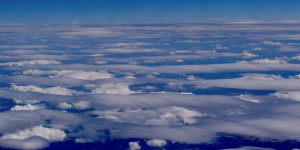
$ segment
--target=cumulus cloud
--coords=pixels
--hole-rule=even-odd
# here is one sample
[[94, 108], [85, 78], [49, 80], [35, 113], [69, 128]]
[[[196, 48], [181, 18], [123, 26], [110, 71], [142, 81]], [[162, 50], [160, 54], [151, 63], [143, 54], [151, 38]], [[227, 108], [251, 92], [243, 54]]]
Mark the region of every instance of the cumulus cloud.
[[162, 147], [166, 145], [168, 143], [164, 140], [154, 139], [150, 140], [147, 140], [147, 145], [153, 147]]
[[140, 147], [139, 142], [129, 142], [129, 149], [132, 150], [140, 150], [141, 149], [141, 145]]
[[20, 130], [14, 133], [7, 133], [1, 136], [0, 140], [6, 140], [11, 139], [22, 140], [31, 137], [38, 136], [43, 138], [51, 142], [62, 141], [67, 137], [67, 136], [64, 131], [63, 131], [59, 129], [43, 127], [44, 126], [36, 126], [29, 129], [21, 130]]
[[44, 109], [44, 106], [37, 105], [27, 104], [25, 105], [16, 105], [10, 109], [15, 111], [19, 110], [35, 110]]
[[63, 102], [59, 103], [57, 107], [61, 109], [71, 109], [73, 107], [72, 104], [66, 102]]
[[64, 88], [60, 87], [41, 88], [36, 86], [31, 85], [25, 86], [20, 86], [13, 84], [12, 84], [10, 88], [11, 90], [23, 92], [33, 92], [47, 94], [60, 95], [64, 95], [69, 96], [73, 95], [77, 93], [77, 91]]
[[117, 94], [126, 95], [135, 93], [137, 93], [129, 89], [129, 85], [131, 84], [125, 83], [105, 83], [103, 84], [102, 84], [98, 87], [93, 90], [92, 91], [91, 93], [95, 94], [99, 93], [112, 94]]
[[168, 120], [172, 122], [174, 121], [178, 122], [182, 121], [185, 124], [192, 124], [196, 123], [196, 117], [201, 117], [205, 116], [205, 115], [196, 111], [187, 109], [186, 108], [178, 107], [172, 107], [169, 111], [159, 117], [162, 120]]
[[0, 65], [5, 66], [16, 66], [31, 65], [42, 65], [57, 64], [61, 64], [61, 62], [52, 60], [23, 60], [25, 61], [13, 62], [0, 63]]
[[72, 103], [62, 102], [57, 105], [58, 108], [63, 109], [71, 109], [73, 108], [81, 110], [85, 109], [89, 109], [91, 106], [90, 107], [90, 102], [88, 101], [80, 101]]
[[290, 91], [288, 92], [277, 92], [273, 94], [272, 95], [278, 98], [289, 99], [289, 100], [300, 101], [300, 91]]
[[96, 111], [92, 112], [92, 114], [99, 115], [99, 118], [103, 118], [117, 122], [126, 122], [134, 124], [155, 125], [165, 126], [176, 125], [184, 125], [182, 124], [188, 125], [197, 123], [197, 118], [208, 116], [206, 114], [193, 110], [181, 107], [173, 106], [174, 107], [169, 107], [154, 109], [155, 110], [149, 109], [144, 110], [142, 109], [126, 109], [122, 111], [116, 110]]

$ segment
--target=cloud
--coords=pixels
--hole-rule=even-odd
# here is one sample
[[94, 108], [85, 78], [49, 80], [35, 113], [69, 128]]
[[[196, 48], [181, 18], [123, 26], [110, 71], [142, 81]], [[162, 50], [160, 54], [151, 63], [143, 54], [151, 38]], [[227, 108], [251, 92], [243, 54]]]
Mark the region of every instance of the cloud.
[[257, 57], [259, 56], [252, 53], [246, 52], [244, 52], [240, 54], [243, 56], [241, 57], [246, 58], [250, 58]]
[[260, 59], [256, 60], [252, 60], [249, 62], [245, 61], [241, 61], [238, 63], [245, 63], [260, 64], [286, 64], [287, 62], [283, 60], [277, 59], [271, 60], [273, 59]]
[[237, 95], [239, 96], [235, 96], [238, 98], [245, 101], [256, 103], [261, 103], [261, 101], [250, 95]]
[[7, 133], [1, 136], [0, 140], [6, 140], [11, 139], [22, 140], [31, 137], [38, 136], [43, 138], [51, 142], [63, 141], [67, 136], [64, 131], [63, 131], [59, 129], [43, 127], [44, 126], [37, 126], [30, 128], [31, 129], [20, 130], [14, 133]]
[[66, 29], [62, 32], [59, 33], [60, 36], [64, 38], [76, 38], [84, 36], [87, 37], [114, 37], [122, 35], [122, 33], [121, 32], [113, 31], [108, 28], [98, 27], [71, 27], [73, 28]]
[[22, 110], [35, 110], [44, 109], [44, 107], [39, 105], [25, 104], [27, 105], [16, 105], [10, 109], [15, 111]]
[[168, 143], [164, 140], [154, 139], [150, 140], [147, 140], [147, 145], [153, 147], [162, 147], [166, 145]]
[[271, 74], [272, 75], [266, 74], [255, 74], [247, 73], [249, 74], [244, 74], [242, 75], [244, 76], [239, 79], [254, 80], [275, 80], [284, 79], [280, 76]]
[[39, 136], [34, 136], [23, 139], [10, 139], [0, 140], [0, 147], [14, 149], [22, 149], [31, 150], [42, 149], [48, 147], [50, 145], [49, 141]]
[[75, 103], [72, 103], [72, 104], [74, 108], [82, 110], [83, 109], [87, 109], [91, 107], [90, 104], [90, 102], [86, 101], [79, 101]]
[[300, 61], [300, 56], [296, 56], [292, 57], [293, 61], [294, 60]]
[[76, 102], [70, 103], [64, 102], [62, 102], [58, 103], [57, 107], [61, 109], [71, 109], [73, 108], [81, 110], [87, 109], [91, 108], [90, 103], [89, 101], [80, 101]]
[[183, 122], [185, 124], [192, 124], [196, 123], [196, 117], [202, 117], [206, 115], [201, 113], [200, 113], [196, 111], [187, 109], [180, 107], [172, 107], [170, 111], [158, 117], [162, 120], [167, 120], [171, 122], [175, 121], [176, 122]]
[[41, 88], [36, 86], [31, 85], [25, 86], [20, 86], [13, 84], [12, 84], [10, 88], [11, 90], [23, 92], [33, 92], [47, 94], [62, 95], [71, 96], [77, 93], [77, 91], [72, 90], [60, 87]]
[[272, 46], [280, 46], [283, 44], [280, 42], [266, 41], [261, 42], [265, 45]]
[[51, 65], [56, 64], [61, 64], [61, 62], [52, 60], [23, 60], [25, 61], [13, 62], [0, 63], [0, 65], [5, 66], [16, 66], [31, 65], [46, 65], [53, 64]]
[[1, 44], [0, 49], [43, 49], [48, 48], [48, 46], [44, 45], [2, 45]]
[[129, 84], [125, 83], [106, 83], [102, 84], [98, 87], [91, 91], [91, 93], [95, 94], [100, 93], [113, 94], [117, 94], [126, 95], [136, 93], [136, 92], [130, 90], [129, 88]]
[[300, 91], [290, 91], [288, 92], [277, 92], [273, 94], [272, 95], [278, 98], [289, 99], [289, 100], [300, 101]]
[[46, 71], [34, 69], [35, 70], [26, 70], [22, 72], [22, 74], [31, 75], [48, 75], [51, 77], [49, 78], [62, 77], [66, 77], [83, 80], [95, 80], [102, 79], [111, 78], [114, 76], [106, 72], [85, 71], [69, 70], [48, 70]]
[[275, 149], [269, 148], [258, 147], [250, 146], [242, 146], [244, 147], [235, 148], [221, 149], [224, 150], [273, 150]]
[[70, 104], [66, 102], [62, 102], [60, 103], [59, 103], [57, 107], [61, 109], [71, 109], [73, 107], [72, 104]]
[[141, 149], [141, 145], [140, 147], [139, 142], [129, 142], [129, 149], [132, 150], [140, 150]]
[[139, 109], [126, 109], [122, 111], [117, 110], [95, 111], [91, 113], [98, 116], [99, 114], [99, 118], [103, 118], [116, 122], [127, 122], [133, 124], [154, 125], [164, 126], [179, 125], [185, 124], [186, 125], [196, 124], [198, 118], [204, 117], [208, 116], [206, 114], [193, 110], [181, 107], [174, 106], [172, 107], [166, 107], [154, 109], [145, 109], [147, 110]]

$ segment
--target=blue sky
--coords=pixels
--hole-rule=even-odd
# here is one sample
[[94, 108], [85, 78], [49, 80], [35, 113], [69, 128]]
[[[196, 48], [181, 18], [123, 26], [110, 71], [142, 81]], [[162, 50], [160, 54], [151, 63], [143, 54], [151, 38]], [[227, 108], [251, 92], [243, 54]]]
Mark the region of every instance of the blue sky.
[[195, 22], [208, 21], [216, 18], [237, 19], [277, 20], [292, 20], [300, 18], [299, 13], [300, 1], [294, 0], [25, 0], [1, 0], [0, 9], [0, 23], [60, 23], [79, 22], [102, 23], [152, 23], [185, 22]]

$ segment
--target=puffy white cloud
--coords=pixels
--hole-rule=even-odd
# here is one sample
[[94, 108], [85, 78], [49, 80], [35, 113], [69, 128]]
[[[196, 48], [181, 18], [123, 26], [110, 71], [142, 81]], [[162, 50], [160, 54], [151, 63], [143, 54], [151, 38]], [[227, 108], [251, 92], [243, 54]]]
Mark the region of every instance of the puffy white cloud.
[[271, 94], [274, 96], [278, 98], [282, 98], [296, 101], [300, 101], [300, 91], [290, 91], [288, 92], [278, 92]]
[[30, 137], [37, 136], [41, 137], [51, 142], [59, 141], [63, 141], [67, 136], [64, 131], [63, 131], [59, 129], [43, 127], [44, 126], [36, 126], [29, 129], [21, 130], [20, 130], [14, 133], [7, 133], [1, 136], [1, 140], [13, 139], [22, 140]]
[[107, 72], [86, 71], [68, 70], [50, 70], [46, 71], [34, 69], [30, 70], [27, 70], [22, 72], [23, 74], [40, 75], [52, 75], [50, 76], [51, 78], [56, 77], [66, 77], [83, 80], [96, 80], [101, 79], [112, 78], [113, 76], [113, 75]]
[[129, 142], [129, 149], [132, 150], [140, 150], [141, 149], [141, 145], [140, 147], [139, 142]]
[[200, 117], [204, 117], [207, 115], [194, 110], [193, 110], [181, 107], [177, 107], [173, 106], [175, 107], [167, 107], [155, 109], [145, 109], [147, 110], [139, 109], [126, 109], [122, 111], [120, 111], [117, 109], [113, 110], [97, 111], [92, 112], [92, 114], [99, 115], [99, 118], [104, 118], [112, 121], [119, 122], [127, 122], [133, 124], [155, 125], [166, 126], [175, 125], [190, 124], [194, 124], [198, 121], [196, 119]]
[[78, 93], [77, 91], [64, 88], [57, 86], [59, 87], [42, 88], [35, 86], [31, 85], [25, 86], [20, 86], [13, 84], [12, 84], [10, 88], [11, 88], [11, 90], [23, 92], [33, 92], [47, 94], [59, 95], [63, 95], [70, 96], [75, 94]]
[[44, 109], [44, 106], [37, 105], [27, 104], [25, 105], [16, 105], [10, 109], [15, 111], [19, 110], [35, 110]]
[[90, 108], [91, 106], [90, 107], [90, 102], [88, 101], [77, 101], [79, 102], [72, 103], [62, 102], [57, 105], [58, 108], [63, 109], [69, 109], [73, 108], [81, 110]]
[[93, 94], [101, 93], [110, 94], [117, 94], [126, 95], [135, 93], [137, 93], [129, 89], [129, 84], [127, 83], [105, 83], [101, 85], [93, 90], [92, 91]]
[[202, 117], [206, 115], [201, 113], [200, 113], [194, 110], [190, 110], [185, 108], [179, 107], [171, 107], [171, 109], [167, 112], [162, 115], [161, 115], [158, 117], [162, 120], [168, 120], [168, 122], [181, 122], [181, 121], [185, 124], [192, 124], [196, 123], [196, 117]]
[[168, 143], [164, 140], [157, 139], [153, 139], [151, 140], [147, 140], [147, 145], [153, 147], [162, 147], [166, 145]]
[[72, 107], [72, 105], [66, 102], [63, 102], [59, 103], [57, 107], [61, 109], [71, 109]]
[[61, 64], [61, 62], [52, 60], [23, 60], [25, 61], [13, 62], [0, 63], [0, 65], [5, 66], [16, 66], [31, 65], [42, 65], [57, 64]]

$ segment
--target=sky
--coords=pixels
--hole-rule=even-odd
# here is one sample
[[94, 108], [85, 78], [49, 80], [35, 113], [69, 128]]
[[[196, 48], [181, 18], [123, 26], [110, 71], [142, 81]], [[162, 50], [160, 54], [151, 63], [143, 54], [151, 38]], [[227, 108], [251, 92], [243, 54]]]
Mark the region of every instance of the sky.
[[299, 13], [300, 1], [294, 0], [25, 0], [1, 0], [0, 5], [0, 23], [75, 23], [79, 22], [96, 23], [167, 23], [196, 22], [209, 21], [217, 19], [229, 19], [233, 20], [242, 19], [267, 20], [295, 20], [300, 19]]

